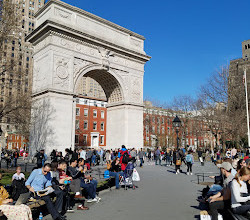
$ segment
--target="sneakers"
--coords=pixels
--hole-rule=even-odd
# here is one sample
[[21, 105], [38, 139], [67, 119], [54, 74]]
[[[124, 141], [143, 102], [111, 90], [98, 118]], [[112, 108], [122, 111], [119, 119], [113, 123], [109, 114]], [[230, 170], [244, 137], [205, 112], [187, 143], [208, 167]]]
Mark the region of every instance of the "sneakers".
[[187, 175], [189, 175], [189, 172], [187, 172]]
[[190, 175], [193, 175], [191, 171]]
[[92, 199], [88, 199], [87, 202], [89, 203], [93, 202], [97, 202], [99, 200], [96, 198]]
[[176, 176], [178, 173], [179, 172], [176, 172]]
[[97, 199], [96, 203], [99, 203], [101, 200], [101, 198], [97, 196], [96, 197], [95, 199]]
[[73, 207], [72, 209], [70, 206], [67, 210], [67, 213], [74, 213]]

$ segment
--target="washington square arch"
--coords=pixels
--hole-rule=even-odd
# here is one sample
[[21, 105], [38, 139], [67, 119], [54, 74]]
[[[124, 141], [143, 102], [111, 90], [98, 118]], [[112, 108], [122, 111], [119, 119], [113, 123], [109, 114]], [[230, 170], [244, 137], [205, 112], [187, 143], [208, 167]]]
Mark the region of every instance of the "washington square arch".
[[144, 37], [106, 20], [80, 9], [57, 0], [50, 0], [36, 15], [36, 29], [28, 36], [26, 40], [32, 43], [34, 48], [34, 63], [32, 97], [33, 106], [32, 110], [33, 118], [30, 136], [30, 149], [44, 149], [49, 153], [53, 148], [62, 151], [66, 148], [74, 148], [75, 128], [75, 100], [76, 88], [80, 78], [84, 76], [93, 78], [101, 85], [104, 91], [108, 102], [107, 111], [107, 148], [118, 148], [123, 144], [129, 147], [134, 147], [138, 148], [143, 147], [143, 87], [144, 65], [151, 58], [144, 52]]

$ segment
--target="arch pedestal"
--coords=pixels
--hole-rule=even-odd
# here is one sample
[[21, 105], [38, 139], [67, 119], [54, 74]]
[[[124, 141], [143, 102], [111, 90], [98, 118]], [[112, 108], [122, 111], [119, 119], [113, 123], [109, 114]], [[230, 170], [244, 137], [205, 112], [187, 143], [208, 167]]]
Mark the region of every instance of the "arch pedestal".
[[80, 77], [85, 76], [93, 77], [103, 88], [108, 99], [107, 118], [107, 148], [118, 148], [123, 144], [129, 147], [134, 147], [139, 148], [143, 146], [143, 85], [144, 65], [151, 58], [144, 53], [144, 37], [130, 31], [115, 24], [80, 9], [76, 8], [57, 0], [50, 0], [36, 15], [37, 22], [36, 23], [37, 27], [35, 31], [26, 38], [34, 45], [34, 63], [32, 96], [33, 100], [32, 117], [32, 123], [30, 135], [30, 153], [34, 154], [36, 150], [45, 149], [48, 154], [53, 148], [63, 152], [65, 148], [74, 148], [75, 120], [75, 95], [76, 87]]

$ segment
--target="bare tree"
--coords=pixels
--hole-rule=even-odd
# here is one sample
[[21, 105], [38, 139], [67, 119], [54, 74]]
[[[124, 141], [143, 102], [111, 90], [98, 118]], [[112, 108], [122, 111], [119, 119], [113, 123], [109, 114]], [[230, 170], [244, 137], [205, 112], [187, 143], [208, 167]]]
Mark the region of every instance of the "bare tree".
[[244, 103], [243, 99], [244, 95], [242, 87], [242, 79], [236, 78], [235, 77], [233, 85], [231, 82], [229, 71], [229, 66], [222, 67], [210, 76], [206, 84], [202, 85], [198, 95], [201, 101], [203, 106], [201, 112], [207, 123], [209, 131], [214, 135], [217, 145], [219, 136], [221, 141], [225, 145], [225, 140], [233, 140], [239, 143], [241, 139], [245, 136], [246, 132], [245, 114], [244, 107]]

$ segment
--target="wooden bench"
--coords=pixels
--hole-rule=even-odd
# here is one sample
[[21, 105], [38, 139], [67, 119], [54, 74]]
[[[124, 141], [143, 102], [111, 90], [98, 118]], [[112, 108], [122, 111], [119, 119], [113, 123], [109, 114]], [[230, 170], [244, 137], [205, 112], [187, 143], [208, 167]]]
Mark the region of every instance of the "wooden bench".
[[235, 214], [230, 210], [228, 210], [228, 211], [233, 218], [235, 220], [249, 220], [247, 218], [241, 215]]

